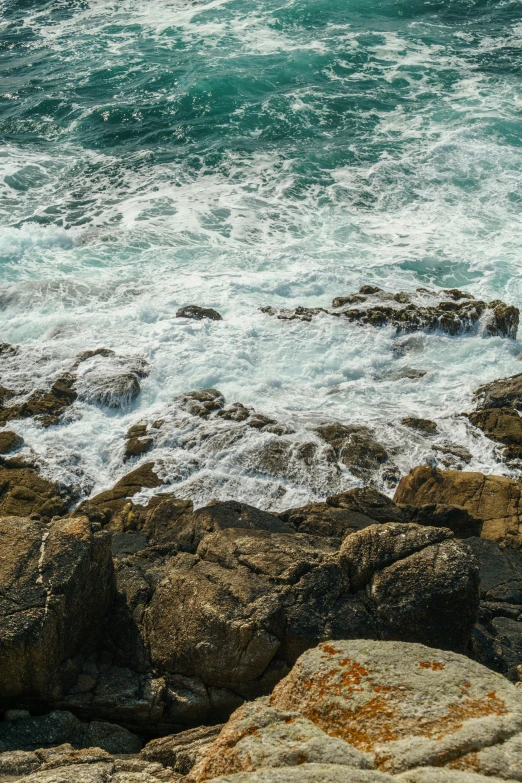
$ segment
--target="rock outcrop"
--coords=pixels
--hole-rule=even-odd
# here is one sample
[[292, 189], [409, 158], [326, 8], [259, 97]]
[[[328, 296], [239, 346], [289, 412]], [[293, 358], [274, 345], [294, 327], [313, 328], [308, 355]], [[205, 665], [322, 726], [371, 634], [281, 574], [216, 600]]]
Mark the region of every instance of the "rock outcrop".
[[219, 321], [223, 320], [221, 314], [213, 308], [206, 308], [195, 305], [188, 305], [177, 310], [176, 317], [181, 318], [187, 318], [197, 320], [207, 319], [215, 321]]
[[11, 458], [0, 458], [0, 515], [22, 517], [36, 515], [44, 519], [49, 519], [56, 515], [66, 514], [75, 497], [68, 488], [59, 486], [41, 476], [33, 465], [15, 457]]
[[297, 320], [310, 321], [321, 313], [346, 319], [351, 322], [378, 327], [390, 325], [399, 333], [419, 331], [439, 331], [451, 335], [463, 334], [478, 330], [481, 326], [485, 336], [498, 336], [516, 339], [519, 320], [519, 310], [498, 300], [490, 302], [476, 300], [470, 295], [455, 289], [432, 291], [420, 288], [413, 292], [389, 293], [373, 286], [363, 286], [358, 293], [334, 298], [331, 309], [298, 307], [294, 310], [279, 310], [270, 306], [260, 308], [262, 312], [283, 320]]
[[482, 522], [482, 537], [519, 549], [522, 549], [522, 522], [521, 499], [522, 485], [515, 481], [506, 477], [472, 472], [435, 470], [426, 466], [416, 468], [401, 479], [394, 496], [395, 502], [417, 506], [440, 503], [461, 507], [475, 519]]
[[1, 707], [9, 707], [21, 699], [31, 702], [54, 702], [75, 682], [80, 660], [92, 652], [99, 641], [113, 596], [113, 566], [110, 554], [110, 536], [105, 532], [95, 530], [86, 518], [58, 519], [48, 524], [38, 520], [16, 517], [0, 518], [0, 535], [2, 543], [2, 557], [0, 561], [0, 679]]
[[324, 642], [301, 656], [287, 677], [277, 685], [269, 698], [258, 700], [236, 711], [213, 744], [187, 777], [187, 783], [202, 783], [235, 773], [280, 768], [325, 764], [351, 769], [342, 780], [358, 780], [356, 770], [371, 770], [396, 775], [421, 767], [470, 770], [476, 773], [495, 774], [491, 771], [513, 772], [516, 762], [516, 748], [521, 746], [522, 726], [522, 693], [507, 680], [463, 656], [415, 644], [357, 640]]

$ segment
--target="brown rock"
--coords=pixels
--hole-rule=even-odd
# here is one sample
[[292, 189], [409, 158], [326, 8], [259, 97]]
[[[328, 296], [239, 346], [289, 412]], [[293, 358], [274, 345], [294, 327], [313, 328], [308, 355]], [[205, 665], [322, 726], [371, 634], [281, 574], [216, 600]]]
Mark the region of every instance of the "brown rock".
[[185, 775], [198, 763], [206, 751], [218, 736], [224, 725], [220, 724], [215, 726], [203, 726], [160, 738], [152, 740], [141, 750], [141, 757], [150, 762], [158, 762], [165, 766], [173, 768], [176, 772]]
[[480, 387], [476, 390], [475, 395], [479, 408], [513, 408], [517, 410], [522, 410], [522, 372], [512, 376], [496, 380]]
[[71, 504], [73, 499], [68, 491], [41, 477], [34, 468], [20, 460], [0, 458], [0, 515], [23, 516], [37, 515], [46, 518], [66, 513]]
[[20, 418], [37, 418], [45, 428], [58, 423], [62, 414], [77, 398], [77, 394], [74, 388], [75, 376], [71, 374], [66, 374], [57, 379], [48, 392], [37, 391], [32, 394], [27, 401], [0, 409], [0, 424]]
[[355, 476], [366, 478], [378, 469], [380, 465], [388, 460], [388, 455], [384, 447], [374, 439], [372, 432], [366, 427], [360, 426], [348, 426], [337, 423], [329, 423], [316, 428], [316, 433], [332, 447], [339, 460], [348, 467]]
[[437, 427], [436, 423], [430, 420], [421, 418], [407, 417], [402, 420], [402, 424], [423, 433], [431, 435], [437, 433]]
[[508, 447], [503, 453], [506, 459], [520, 458], [522, 455], [522, 417], [512, 408], [489, 408], [469, 414], [469, 419], [472, 424], [482, 430], [486, 436], [494, 440], [507, 445]]
[[0, 563], [0, 643], [2, 651], [0, 662], [0, 689], [4, 703], [19, 697], [48, 700], [59, 698], [67, 684], [67, 670], [63, 668], [67, 660], [96, 645], [112, 598], [113, 572], [110, 550], [110, 537], [105, 533], [93, 531], [87, 519], [81, 517], [57, 520], [46, 526], [38, 521], [16, 517], [0, 519], [0, 535], [2, 542], [2, 559]]
[[402, 478], [394, 497], [395, 502], [419, 506], [439, 503], [462, 507], [475, 519], [483, 521], [481, 536], [517, 548], [522, 548], [521, 509], [521, 485], [517, 482], [505, 477], [471, 472], [434, 470], [428, 467], [418, 467]]
[[24, 442], [23, 438], [12, 431], [4, 430], [0, 430], [0, 454], [8, 454], [20, 448]]

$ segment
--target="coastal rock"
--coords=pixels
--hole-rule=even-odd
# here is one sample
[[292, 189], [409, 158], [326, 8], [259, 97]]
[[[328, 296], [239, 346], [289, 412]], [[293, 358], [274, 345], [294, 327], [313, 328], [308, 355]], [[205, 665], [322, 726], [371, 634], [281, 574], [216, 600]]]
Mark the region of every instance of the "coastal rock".
[[435, 470], [426, 466], [416, 468], [401, 480], [395, 494], [394, 502], [418, 506], [440, 503], [463, 507], [473, 518], [483, 522], [481, 536], [518, 549], [522, 549], [521, 506], [521, 497], [522, 485], [509, 478], [472, 472]]
[[20, 448], [24, 442], [23, 438], [14, 432], [7, 430], [0, 430], [0, 454], [2, 455], [10, 453]]
[[[303, 650], [330, 636], [383, 637], [400, 635], [464, 649], [471, 632], [477, 601], [476, 567], [471, 554], [450, 538], [450, 531], [439, 533], [418, 528], [425, 537], [425, 548], [380, 569], [372, 576], [371, 591], [350, 592], [350, 558], [337, 554], [337, 541], [293, 533], [274, 533], [267, 530], [228, 527], [203, 536], [195, 556], [187, 553], [166, 560], [145, 560], [144, 555], [127, 557], [120, 565], [118, 579], [139, 636], [148, 641], [153, 672], [165, 679], [168, 697], [164, 720], [180, 723], [195, 722], [225, 715], [242, 700], [268, 692]], [[125, 656], [125, 634], [120, 631], [122, 620], [113, 624], [119, 640], [120, 655]], [[152, 586], [146, 568], [153, 570], [157, 587]], [[431, 536], [443, 536], [443, 542], [431, 544]], [[385, 533], [388, 524], [377, 527]], [[403, 569], [397, 575], [389, 569]], [[362, 533], [356, 533], [347, 540], [352, 540]]]
[[421, 418], [411, 417], [407, 417], [402, 420], [402, 424], [410, 428], [418, 431], [428, 435], [437, 434], [437, 427], [436, 423], [430, 420]]
[[113, 595], [113, 568], [110, 553], [110, 537], [107, 533], [94, 531], [86, 518], [59, 519], [47, 525], [33, 519], [10, 517], [0, 519], [0, 534], [2, 541], [0, 621], [0, 641], [2, 652], [0, 663], [0, 681], [1, 701], [5, 705], [20, 697], [52, 701], [60, 697], [74, 677], [74, 667], [70, 668], [68, 661], [81, 653], [94, 649], [100, 637]]
[[[345, 781], [372, 767], [382, 773], [399, 774], [425, 767], [443, 769], [451, 780], [451, 770], [463, 769], [503, 776], [513, 772], [520, 743], [522, 720], [522, 693], [504, 678], [462, 655], [417, 644], [363, 640], [326, 641], [303, 654], [286, 677], [276, 686], [269, 698], [260, 699], [237, 710], [187, 778], [187, 783], [203, 783], [208, 780], [249, 779], [248, 775], [233, 775], [239, 772], [265, 771], [287, 773], [318, 762], [345, 766]], [[474, 768], [473, 759], [481, 756], [482, 764]]]
[[124, 454], [124, 460], [125, 462], [134, 457], [139, 457], [151, 450], [155, 440], [151, 437], [147, 437], [148, 428], [146, 424], [137, 424], [129, 428], [126, 437], [126, 442]]
[[386, 450], [374, 437], [370, 429], [362, 426], [348, 426], [337, 423], [332, 423], [319, 426], [315, 432], [332, 447], [337, 458], [357, 477], [366, 478], [378, 469], [382, 464], [388, 460], [388, 454]]
[[49, 391], [37, 391], [31, 394], [26, 401], [0, 408], [0, 425], [12, 420], [30, 418], [36, 418], [45, 428], [59, 423], [61, 417], [65, 411], [77, 398], [77, 393], [74, 385], [76, 380], [74, 374], [66, 373], [55, 381]]
[[84, 502], [78, 507], [78, 511], [85, 514], [94, 521], [109, 522], [114, 515], [123, 511], [128, 505], [128, 514], [133, 514], [133, 506], [128, 500], [145, 488], [151, 489], [160, 487], [163, 483], [154, 470], [155, 463], [149, 462], [138, 467], [121, 478], [112, 489], [100, 493]]
[[267, 767], [251, 772], [223, 775], [214, 779], [214, 783], [392, 783], [393, 777], [373, 770], [360, 770], [350, 769], [348, 775], [346, 766], [335, 764], [326, 764], [306, 763], [295, 767], [287, 768], [277, 768]]
[[219, 391], [213, 388], [189, 392], [179, 396], [175, 400], [182, 409], [195, 416], [206, 418], [213, 412], [222, 410], [225, 403], [225, 399]]
[[475, 392], [475, 396], [478, 409], [499, 408], [512, 408], [516, 410], [522, 410], [522, 372], [512, 376], [496, 380], [480, 387]]
[[270, 306], [260, 308], [262, 312], [283, 320], [301, 320], [310, 322], [316, 315], [322, 313], [346, 319], [351, 322], [378, 327], [390, 325], [399, 333], [419, 331], [440, 331], [452, 336], [478, 330], [481, 323], [484, 335], [516, 338], [519, 320], [519, 309], [506, 305], [498, 300], [488, 303], [476, 300], [470, 295], [455, 289], [440, 291], [429, 291], [423, 288], [413, 292], [390, 293], [371, 286], [363, 286], [358, 293], [334, 298], [331, 309], [298, 307], [294, 310], [279, 310]]
[[0, 458], [0, 515], [7, 516], [18, 516], [22, 517], [36, 515], [46, 519], [66, 513], [73, 500], [71, 493], [67, 490], [42, 477], [34, 467], [18, 459]]
[[187, 783], [198, 783], [232, 773], [247, 772], [265, 768], [280, 769], [312, 764], [333, 764], [356, 769], [372, 769], [374, 765], [369, 755], [325, 732], [312, 721], [293, 711], [282, 710], [269, 706], [268, 699], [259, 699], [240, 708], [233, 714], [213, 744], [208, 747], [204, 756], [188, 776]]
[[185, 775], [199, 762], [209, 747], [216, 739], [223, 727], [222, 723], [215, 726], [203, 726], [152, 740], [141, 750], [141, 757], [150, 762], [158, 762], [165, 766], [172, 768], [176, 772]]
[[[12, 751], [32, 751], [42, 748], [49, 748], [67, 743], [76, 749], [95, 747], [100, 748], [108, 753], [135, 753], [141, 750], [141, 742], [138, 737], [120, 726], [100, 721], [93, 721], [89, 723], [83, 723], [70, 712], [62, 711], [54, 711], [46, 715], [18, 717], [0, 722], [0, 754]], [[0, 769], [2, 759], [0, 755]]]
[[148, 375], [149, 369], [147, 362], [142, 357], [134, 357], [118, 356], [108, 349], [85, 352], [76, 363], [77, 371], [75, 385], [78, 397], [82, 401], [110, 408], [126, 408], [137, 397], [141, 389], [140, 380]]
[[498, 745], [520, 733], [522, 726], [522, 693], [510, 683], [467, 657], [415, 644], [359, 640], [324, 643], [303, 655], [286, 678], [275, 688], [269, 704], [278, 709], [297, 712], [324, 731], [371, 755], [378, 769], [396, 774], [420, 766], [445, 766], [470, 752]]
[[473, 633], [472, 644], [473, 654], [476, 659], [490, 668], [508, 675], [515, 681], [520, 679], [519, 667], [522, 663], [522, 616], [522, 553], [507, 547], [502, 550], [496, 542], [484, 539], [472, 538], [467, 541], [479, 564], [480, 590], [480, 607], [477, 623]]
[[512, 408], [487, 408], [482, 410], [471, 413], [468, 417], [472, 424], [482, 430], [486, 436], [493, 440], [506, 445], [508, 447], [503, 451], [503, 455], [506, 460], [519, 459], [522, 457], [522, 418], [517, 411]]
[[292, 525], [298, 532], [322, 536], [332, 536], [338, 539], [339, 545], [345, 536], [363, 529], [378, 522], [407, 522], [410, 518], [410, 511], [404, 511], [385, 495], [370, 487], [355, 489], [328, 497], [325, 502], [313, 503], [303, 507], [290, 509], [279, 514], [280, 518]]
[[221, 314], [213, 308], [206, 308], [194, 305], [188, 305], [177, 310], [176, 317], [195, 319], [196, 320], [209, 319], [215, 321], [219, 321], [223, 320]]

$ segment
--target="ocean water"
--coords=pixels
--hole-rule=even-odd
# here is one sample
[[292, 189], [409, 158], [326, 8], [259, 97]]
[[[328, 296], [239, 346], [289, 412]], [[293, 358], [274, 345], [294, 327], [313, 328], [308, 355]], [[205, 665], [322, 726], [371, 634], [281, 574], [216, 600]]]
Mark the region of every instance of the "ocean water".
[[[442, 440], [466, 446], [473, 457], [467, 468], [509, 474], [493, 445], [457, 415], [472, 407], [472, 391], [483, 382], [522, 370], [520, 341], [480, 336], [419, 335], [405, 344], [389, 327], [373, 331], [321, 315], [311, 323], [278, 321], [259, 312], [259, 306], [323, 306], [369, 282], [390, 291], [458, 287], [476, 296], [522, 306], [522, 0], [174, 0], [2, 0], [0, 12], [0, 340], [22, 346], [17, 357], [3, 359], [0, 382], [23, 393], [49, 385], [82, 350], [110, 347], [130, 365], [142, 356], [151, 369], [135, 402], [117, 410], [77, 401], [62, 424], [45, 430], [30, 420], [13, 424], [46, 474], [74, 486], [83, 497], [107, 487], [137, 463], [122, 464], [125, 431], [136, 422], [166, 421], [150, 456], [178, 494], [201, 504], [213, 498], [235, 497], [268, 508], [285, 508], [361, 482], [358, 478], [318, 457], [308, 468], [292, 461], [274, 476], [257, 456], [275, 437], [189, 417], [172, 401], [182, 392], [209, 387], [293, 427], [292, 443], [320, 442], [312, 431], [319, 422], [332, 421], [369, 425], [389, 451], [400, 474], [423, 462], [439, 464], [432, 443], [399, 425], [405, 415], [436, 419]], [[177, 320], [176, 310], [187, 303], [217, 308], [223, 322]], [[418, 380], [398, 377], [411, 368], [427, 373]]]

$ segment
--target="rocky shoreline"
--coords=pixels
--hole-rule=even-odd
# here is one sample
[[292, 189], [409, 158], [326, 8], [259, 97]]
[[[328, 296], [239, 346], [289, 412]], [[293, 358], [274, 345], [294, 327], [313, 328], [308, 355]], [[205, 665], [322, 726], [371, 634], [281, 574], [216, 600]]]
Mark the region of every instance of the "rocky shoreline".
[[[78, 355], [65, 372], [32, 392], [0, 386], [0, 710], [0, 780], [30, 783], [153, 783], [160, 781], [255, 783], [341, 781], [388, 783], [396, 776], [414, 783], [481, 783], [482, 778], [522, 781], [522, 481], [518, 478], [522, 456], [522, 373], [477, 388], [474, 408], [460, 417], [495, 449], [500, 463], [510, 465], [515, 477], [466, 471], [466, 447], [440, 439], [436, 422], [406, 415], [397, 426], [432, 445], [433, 459], [400, 476], [392, 453], [365, 424], [325, 420], [310, 431], [309, 440], [295, 439], [292, 426], [225, 397], [216, 389], [191, 390], [177, 397], [161, 418], [133, 423], [119, 455], [128, 470], [112, 488], [84, 498], [75, 486], [50, 480], [15, 428], [26, 418], [47, 429], [66, 423], [77, 402], [122, 409], [137, 396], [149, 369], [145, 360], [98, 347]], [[191, 437], [239, 448], [248, 433], [259, 437], [257, 452], [244, 456], [258, 472], [296, 478], [316, 487], [327, 499], [280, 511], [260, 509], [238, 500], [214, 501], [200, 508], [168, 487], [160, 460], [150, 459], [158, 443], [168, 449], [179, 412], [193, 424], [181, 447], [190, 462]], [[458, 290], [389, 294], [368, 285], [359, 292], [335, 299], [331, 310], [264, 311], [283, 320], [339, 315], [365, 326], [392, 325], [398, 332], [438, 329], [454, 336], [475, 329], [509, 339], [516, 337], [519, 310], [500, 302], [484, 303]], [[178, 317], [220, 321], [216, 311], [193, 306], [180, 309]], [[335, 492], [343, 470], [360, 482], [357, 488]], [[2, 343], [0, 359], [13, 364], [21, 348]]]

